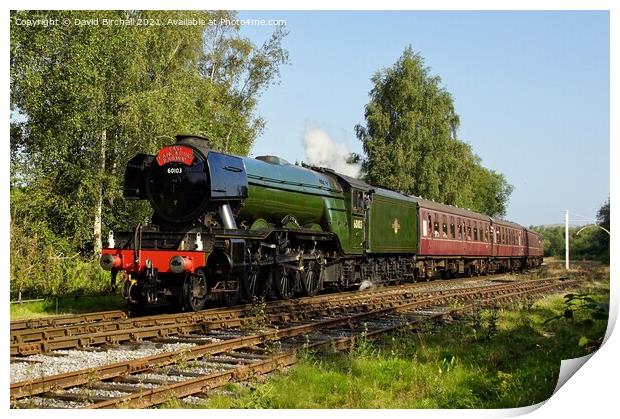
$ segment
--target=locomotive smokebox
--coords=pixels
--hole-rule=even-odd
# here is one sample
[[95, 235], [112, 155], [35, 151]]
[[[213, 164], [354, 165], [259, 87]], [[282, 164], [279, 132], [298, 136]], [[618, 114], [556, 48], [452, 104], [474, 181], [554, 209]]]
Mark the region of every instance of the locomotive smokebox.
[[[149, 201], [158, 218], [170, 224], [191, 224], [209, 211], [217, 210], [221, 207], [226, 209], [229, 202], [237, 202], [247, 198], [248, 193], [247, 178], [242, 158], [211, 151], [207, 139], [193, 135], [178, 135], [176, 143], [162, 148], [156, 155], [137, 154], [128, 162], [125, 175], [124, 196], [128, 199], [145, 199]], [[235, 224], [231, 222], [230, 211], [223, 211], [224, 228], [236, 228]]]

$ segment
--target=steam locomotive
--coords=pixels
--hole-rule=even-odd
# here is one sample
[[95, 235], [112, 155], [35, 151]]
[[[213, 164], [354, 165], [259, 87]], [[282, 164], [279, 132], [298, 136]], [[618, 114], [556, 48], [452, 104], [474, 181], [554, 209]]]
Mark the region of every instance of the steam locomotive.
[[359, 288], [362, 283], [384, 284], [517, 270], [534, 267], [542, 263], [542, 240], [538, 234], [514, 223], [495, 219], [474, 212], [377, 187], [326, 168], [293, 165], [276, 156], [240, 157], [210, 150], [207, 139], [194, 135], [178, 135], [176, 143], [161, 149], [156, 155], [138, 154], [127, 163], [124, 182], [124, 198], [148, 200], [153, 210], [150, 222], [129, 232], [109, 232], [108, 247], [102, 250], [101, 266], [111, 272], [113, 284], [120, 278], [122, 295], [131, 305], [174, 304], [184, 310], [200, 310], [209, 302], [222, 301], [231, 306], [240, 298], [247, 300], [267, 296], [288, 299], [296, 295], [312, 296], [325, 289], [341, 290]]

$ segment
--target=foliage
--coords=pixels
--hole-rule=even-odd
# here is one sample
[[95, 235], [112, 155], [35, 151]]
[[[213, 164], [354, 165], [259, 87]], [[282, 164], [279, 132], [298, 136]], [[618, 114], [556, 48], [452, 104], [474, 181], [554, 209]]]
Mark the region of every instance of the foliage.
[[497, 325], [500, 313], [497, 309], [486, 310], [488, 309], [482, 309], [473, 313], [470, 318], [470, 324], [473, 335], [477, 339], [486, 339], [488, 340], [496, 336], [498, 330]]
[[[32, 218], [28, 217], [25, 210], [23, 222], [16, 222], [14, 215], [11, 220], [10, 231], [11, 261], [10, 266], [10, 294], [12, 299], [21, 298], [25, 299], [43, 296], [74, 295], [86, 295], [105, 292], [109, 290], [109, 274], [105, 273], [97, 264], [83, 258], [78, 252], [73, 249], [69, 240], [56, 236], [46, 223], [36, 219], [36, 203], [32, 208]], [[11, 205], [13, 210], [22, 205], [26, 208], [34, 202], [18, 202], [27, 197], [19, 191], [11, 191]]]
[[[597, 260], [608, 264], [610, 252], [609, 241], [610, 237], [608, 233], [600, 229], [591, 227], [582, 230], [582, 227], [569, 227], [570, 258], [576, 260]], [[565, 226], [533, 226], [532, 229], [538, 232], [543, 236], [544, 243], [544, 254], [546, 257], [551, 256], [564, 259], [565, 255]], [[609, 230], [610, 222], [610, 205], [608, 199], [599, 210], [597, 216], [597, 224]]]
[[[12, 256], [23, 255], [31, 250], [26, 246], [39, 246], [35, 251], [45, 255], [43, 245], [63, 245], [52, 251], [64, 258], [79, 252], [79, 257], [88, 259], [101, 248], [101, 236], [110, 229], [126, 229], [148, 218], [151, 209], [143, 203], [127, 203], [122, 197], [122, 181], [126, 162], [137, 152], [154, 152], [163, 145], [171, 143], [176, 133], [193, 133], [207, 137], [212, 148], [245, 155], [265, 123], [255, 112], [257, 101], [263, 91], [278, 80], [280, 66], [288, 62], [288, 54], [280, 45], [287, 32], [280, 27], [262, 46], [240, 36], [239, 27], [232, 25], [79, 25], [36, 27], [14, 24], [16, 19], [121, 19], [138, 18], [159, 20], [200, 18], [218, 23], [222, 17], [234, 22], [235, 12], [177, 11], [11, 11], [10, 79], [11, 119], [11, 234], [28, 234], [29, 242], [16, 240], [11, 245]], [[18, 267], [12, 274], [22, 274]], [[18, 282], [26, 279], [12, 277]]]
[[[592, 251], [601, 255], [600, 260], [608, 264], [610, 260], [610, 235], [602, 229], [596, 229], [592, 247]], [[608, 198], [606, 202], [602, 206], [597, 213], [597, 224], [610, 232], [610, 199]]]
[[266, 329], [271, 323], [269, 315], [266, 310], [267, 304], [264, 298], [259, 298], [254, 296], [251, 301], [251, 305], [246, 318], [243, 324], [243, 329], [247, 331], [258, 331]]
[[587, 327], [592, 327], [594, 320], [607, 321], [609, 317], [609, 303], [601, 303], [588, 293], [569, 293], [564, 296], [564, 305], [565, 309], [562, 313], [547, 320], [547, 322], [560, 319], [575, 321], [576, 312], [584, 312], [589, 316], [579, 321], [578, 323]]
[[471, 146], [457, 139], [456, 134], [460, 121], [455, 111], [451, 94], [440, 85], [440, 77], [431, 75], [429, 67], [425, 66], [423, 58], [409, 46], [393, 66], [375, 73], [372, 78], [373, 87], [370, 93], [370, 101], [365, 108], [365, 125], [356, 125], [356, 135], [362, 142], [366, 157], [362, 163], [366, 181], [417, 196], [482, 212], [492, 216], [505, 215], [507, 202], [512, 188], [501, 174], [482, 167], [480, 158], [472, 152]]

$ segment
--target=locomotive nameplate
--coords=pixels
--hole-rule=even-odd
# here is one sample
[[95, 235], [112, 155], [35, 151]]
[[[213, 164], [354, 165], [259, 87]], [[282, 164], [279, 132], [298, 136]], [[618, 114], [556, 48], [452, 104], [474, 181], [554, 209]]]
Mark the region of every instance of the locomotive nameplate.
[[173, 162], [181, 163], [190, 166], [193, 162], [195, 157], [192, 149], [191, 148], [179, 145], [174, 145], [165, 147], [160, 150], [156, 158], [157, 162], [160, 166]]

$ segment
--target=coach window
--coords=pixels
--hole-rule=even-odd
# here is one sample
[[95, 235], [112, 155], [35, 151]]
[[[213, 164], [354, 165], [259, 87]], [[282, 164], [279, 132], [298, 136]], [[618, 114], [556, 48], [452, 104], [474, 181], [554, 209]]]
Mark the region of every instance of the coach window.
[[472, 240], [472, 231], [471, 224], [470, 220], [467, 220], [467, 240]]
[[448, 232], [447, 217], [448, 216], [444, 215], [442, 217], [442, 236], [443, 238], [447, 238], [448, 236]]
[[426, 217], [426, 212], [424, 212], [422, 216], [422, 232], [423, 236], [427, 236], [428, 234], [428, 227], [429, 229], [428, 221]]
[[474, 222], [474, 226], [473, 231], [474, 233], [473, 238], [474, 236], [474, 241], [478, 241], [478, 233], [477, 222]]
[[455, 232], [456, 233], [454, 221], [454, 217], [450, 217], [450, 238], [455, 240], [456, 236]]
[[485, 230], [484, 235], [485, 233], [484, 240], [485, 242], [489, 242], [489, 229], [488, 225], [485, 225]]
[[433, 236], [434, 238], [438, 238], [440, 237], [439, 228], [439, 223], [437, 214], [435, 212], [434, 216], [433, 231]]
[[521, 246], [521, 239], [522, 235], [521, 237], [521, 232], [519, 232], [518, 235], [518, 245]]
[[458, 234], [458, 239], [461, 240], [463, 239], [462, 228], [461, 218], [457, 218]]

